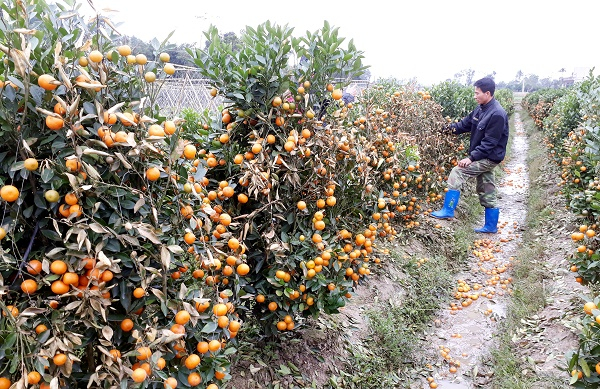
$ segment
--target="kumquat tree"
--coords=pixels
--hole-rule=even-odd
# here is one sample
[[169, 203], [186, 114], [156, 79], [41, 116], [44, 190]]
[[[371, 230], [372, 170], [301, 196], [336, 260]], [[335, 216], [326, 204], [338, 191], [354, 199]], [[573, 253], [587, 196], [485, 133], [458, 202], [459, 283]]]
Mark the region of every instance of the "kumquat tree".
[[[428, 189], [441, 188], [440, 181], [445, 177], [442, 169], [439, 176], [418, 171], [419, 151], [414, 146], [415, 137], [430, 131], [432, 148], [424, 151], [436, 161], [457, 162], [448, 156], [455, 146], [440, 131], [447, 122], [440, 114], [440, 106], [430, 101], [426, 92], [407, 91], [387, 93], [378, 88], [365, 93], [361, 107], [343, 103], [341, 85], [332, 85], [333, 74], [357, 75], [364, 70], [360, 62], [362, 55], [350, 41], [346, 50], [341, 49], [337, 31], [326, 23], [321, 30], [302, 38], [293, 38], [291, 29], [266, 23], [256, 29], [248, 28], [242, 36], [243, 49], [237, 52], [220, 39], [217, 29], [213, 27], [205, 35], [211, 43], [207, 50], [190, 51], [202, 73], [214, 83], [213, 94], [222, 96], [227, 102], [216, 125], [213, 121], [207, 149], [200, 150], [207, 160], [196, 173], [195, 181], [204, 180], [208, 192], [203, 201], [217, 213], [233, 215], [230, 229], [213, 232], [216, 247], [222, 246], [229, 266], [234, 266], [237, 260], [230, 251], [242, 244], [250, 269], [248, 276], [231, 292], [242, 297], [267, 334], [294, 329], [297, 317], [337, 312], [352, 295], [356, 283], [371, 271], [370, 264], [382, 261], [375, 242], [395, 237], [398, 231], [392, 222], [396, 217], [403, 217], [405, 227], [419, 226], [414, 216], [426, 211], [419, 203], [439, 200], [442, 196]], [[297, 67], [288, 68], [292, 52], [300, 59]], [[222, 189], [226, 185], [233, 186], [236, 195], [228, 196]], [[246, 293], [254, 298], [244, 299]]]
[[[113, 46], [118, 37], [110, 21], [100, 15], [87, 24], [77, 12], [78, 7], [73, 1], [57, 4], [38, 3], [4, 2], [1, 7], [3, 14], [0, 48], [3, 52], [0, 117], [1, 222], [0, 279], [0, 375], [4, 383], [16, 382], [20, 388], [32, 383], [45, 387], [127, 387], [136, 382], [146, 386], [216, 384], [227, 378], [228, 355], [235, 351], [235, 337], [241, 325], [235, 307], [226, 294], [197, 281], [221, 271], [219, 262], [205, 249], [202, 260], [194, 247], [206, 247], [201, 228], [211, 223], [207, 216], [195, 213], [196, 196], [189, 191], [188, 173], [196, 159], [195, 146], [185, 139], [180, 120], [160, 116], [154, 101], [162, 79], [174, 73], [168, 54], [157, 51], [154, 62], [125, 45]], [[233, 278], [243, 275], [245, 266], [241, 257]]]
[[[574, 86], [557, 90], [544, 89], [528, 95], [523, 101], [523, 106], [546, 136], [546, 143], [549, 159], [555, 162], [560, 172], [559, 180], [556, 184], [565, 198], [567, 208], [578, 217], [579, 226], [569, 234], [575, 246], [569, 258], [569, 269], [579, 283], [586, 285], [597, 285], [600, 280], [598, 268], [600, 264], [599, 243], [597, 232], [600, 221], [600, 137], [599, 133], [600, 79], [590, 71], [588, 77]], [[584, 316], [577, 325], [579, 340], [578, 348], [567, 353], [568, 370], [571, 375], [571, 384], [578, 388], [596, 388], [600, 382], [600, 351], [598, 347], [600, 332], [597, 325], [600, 321], [599, 297], [585, 295], [581, 312]]]

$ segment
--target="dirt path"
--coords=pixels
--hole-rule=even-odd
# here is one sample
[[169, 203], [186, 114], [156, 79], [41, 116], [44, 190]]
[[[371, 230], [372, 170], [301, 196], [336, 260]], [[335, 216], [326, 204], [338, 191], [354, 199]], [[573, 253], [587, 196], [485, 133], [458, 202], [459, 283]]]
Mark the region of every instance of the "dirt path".
[[456, 298], [449, 308], [444, 310], [436, 322], [437, 330], [429, 336], [428, 340], [444, 359], [434, 367], [434, 378], [439, 388], [450, 389], [470, 389], [476, 387], [487, 387], [491, 377], [482, 374], [483, 370], [479, 364], [493, 346], [493, 335], [497, 327], [497, 322], [506, 316], [506, 308], [511, 286], [510, 268], [521, 242], [521, 227], [525, 222], [529, 183], [526, 162], [528, 147], [528, 141], [521, 122], [516, 117], [512, 149], [512, 158], [502, 166], [506, 174], [499, 184], [500, 202], [501, 209], [498, 234], [479, 234], [473, 244], [468, 269], [456, 275]]

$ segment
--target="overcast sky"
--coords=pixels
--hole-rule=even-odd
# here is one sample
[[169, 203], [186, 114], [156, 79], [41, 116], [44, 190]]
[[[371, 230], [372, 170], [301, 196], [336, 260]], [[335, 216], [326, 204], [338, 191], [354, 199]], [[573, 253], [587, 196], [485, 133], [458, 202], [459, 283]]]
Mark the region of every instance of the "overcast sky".
[[[155, 37], [161, 41], [175, 30], [171, 43], [204, 43], [203, 32], [213, 23], [222, 34], [231, 31], [238, 33], [247, 26], [255, 27], [265, 21], [295, 27], [294, 35], [301, 36], [308, 30], [312, 32], [322, 27], [325, 19], [334, 27], [339, 27], [339, 36], [353, 39], [358, 49], [364, 51], [364, 63], [369, 66], [373, 78], [394, 76], [399, 79], [417, 78], [420, 83], [427, 85], [443, 81], [461, 70], [474, 69], [476, 78], [496, 71], [496, 81], [512, 81], [519, 70], [545, 77], [559, 77], [558, 69], [565, 68], [568, 76], [578, 67], [600, 68], [600, 49], [598, 45], [600, 26], [600, 0], [572, 0], [559, 5], [554, 2], [531, 0], [478, 1], [474, 0], [411, 0], [350, 2], [319, 0], [269, 2], [230, 0], [225, 1], [179, 0], [160, 1], [150, 0], [92, 0], [97, 10], [108, 8], [119, 12], [100, 12], [121, 23], [119, 32], [147, 41]], [[91, 12], [87, 1], [81, 0], [83, 11]]]

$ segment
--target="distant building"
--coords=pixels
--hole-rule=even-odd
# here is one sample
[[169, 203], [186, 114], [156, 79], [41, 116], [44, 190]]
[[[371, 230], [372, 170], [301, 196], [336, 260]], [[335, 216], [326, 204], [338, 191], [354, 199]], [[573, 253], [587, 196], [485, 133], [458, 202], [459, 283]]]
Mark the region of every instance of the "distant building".
[[560, 72], [558, 78], [562, 81], [564, 86], [569, 86], [581, 81], [588, 77], [589, 73], [592, 68], [590, 67], [574, 67], [572, 72], [570, 73], [567, 71], [562, 73], [562, 76], [560, 76]]

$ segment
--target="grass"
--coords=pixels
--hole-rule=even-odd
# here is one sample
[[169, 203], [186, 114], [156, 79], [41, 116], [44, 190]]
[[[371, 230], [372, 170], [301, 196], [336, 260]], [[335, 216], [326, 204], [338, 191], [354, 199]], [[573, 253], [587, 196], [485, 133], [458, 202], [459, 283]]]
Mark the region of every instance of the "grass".
[[442, 302], [447, 301], [453, 284], [451, 271], [446, 258], [439, 256], [429, 258], [400, 256], [396, 252], [395, 263], [400, 264], [407, 277], [401, 281], [407, 293], [400, 301], [385, 301], [375, 305], [366, 312], [369, 322], [370, 336], [362, 344], [368, 344], [368, 350], [360, 346], [351, 348], [350, 370], [353, 374], [350, 381], [358, 388], [371, 388], [394, 387], [402, 383], [410, 382], [415, 379], [414, 375], [425, 372], [417, 367], [426, 364], [421, 361], [423, 345], [420, 335], [431, 323]]
[[543, 284], [544, 274], [543, 266], [540, 266], [540, 258], [544, 257], [546, 248], [539, 242], [535, 238], [541, 227], [548, 224], [551, 215], [548, 207], [546, 191], [539, 178], [542, 173], [541, 168], [544, 163], [546, 151], [542, 144], [542, 134], [534, 128], [533, 122], [524, 112], [521, 118], [530, 138], [527, 162], [529, 171], [530, 189], [527, 206], [526, 228], [523, 237], [524, 244], [515, 255], [519, 260], [514, 262], [513, 276], [514, 282], [513, 295], [509, 305], [506, 320], [500, 325], [498, 341], [498, 347], [492, 351], [492, 363], [494, 367], [494, 388], [503, 389], [522, 389], [529, 388], [536, 384], [548, 389], [564, 387], [564, 382], [555, 382], [549, 377], [543, 378], [527, 376], [523, 372], [524, 368], [522, 362], [514, 351], [515, 346], [512, 341], [512, 336], [522, 325], [521, 321], [530, 317], [541, 310], [546, 305], [546, 295]]
[[512, 157], [512, 146], [515, 133], [514, 119], [515, 115], [513, 114], [509, 121], [513, 120], [513, 124], [509, 126], [509, 136], [505, 158], [506, 161], [508, 161], [513, 158]]
[[469, 249], [475, 238], [475, 234], [473, 226], [477, 224], [483, 214], [483, 209], [479, 203], [479, 201], [473, 182], [465, 186], [469, 189], [463, 191], [461, 199], [464, 213], [454, 225], [453, 240], [450, 244], [454, 251], [448, 260], [455, 263], [452, 266], [453, 273], [457, 272], [462, 269], [467, 262], [470, 250]]

